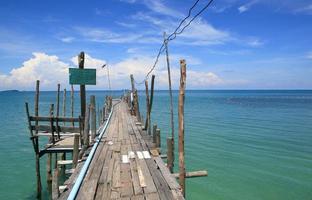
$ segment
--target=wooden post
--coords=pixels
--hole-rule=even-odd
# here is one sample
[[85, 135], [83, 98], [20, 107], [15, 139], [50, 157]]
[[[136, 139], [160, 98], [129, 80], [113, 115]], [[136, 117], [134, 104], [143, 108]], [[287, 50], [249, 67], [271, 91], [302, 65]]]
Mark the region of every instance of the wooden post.
[[[171, 81], [170, 64], [169, 60], [168, 45], [168, 41], [166, 37], [166, 33], [164, 31], [164, 42], [166, 54], [167, 69], [168, 73], [169, 92], [170, 102], [170, 107], [171, 131], [171, 136], [173, 140], [173, 144], [174, 142], [174, 121], [173, 104], [172, 89], [171, 85]], [[174, 161], [174, 153], [173, 155], [173, 163]], [[174, 144], [173, 146], [173, 153], [174, 151]]]
[[53, 170], [52, 186], [52, 198], [53, 200], [58, 198], [60, 194], [59, 188], [58, 177], [59, 175], [58, 168], [57, 168]]
[[[57, 95], [56, 110], [56, 120], [55, 118], [56, 124], [56, 128], [57, 138], [60, 139], [60, 134], [58, 121], [60, 106], [59, 107], [60, 103], [60, 84], [57, 84]], [[54, 169], [58, 168], [57, 167], [58, 154], [57, 153], [53, 154], [55, 155], [54, 164]], [[53, 120], [52, 122], [52, 130], [53, 128]]]
[[[80, 92], [81, 108], [81, 115], [84, 119], [85, 116], [86, 110], [86, 92], [85, 85], [80, 85]], [[78, 56], [78, 63], [79, 69], [84, 69], [84, 62], [85, 56], [84, 52], [81, 52]]]
[[84, 143], [83, 143], [85, 147], [88, 147], [89, 145], [89, 133], [90, 127], [89, 123], [90, 113], [90, 105], [89, 105], [86, 112], [85, 116], [84, 127]]
[[149, 110], [149, 115], [151, 115], [152, 106], [153, 102], [154, 90], [154, 83], [155, 75], [152, 75], [151, 82], [151, 91], [150, 94], [151, 92], [150, 98], [150, 100], [149, 105], [150, 103]]
[[[52, 154], [50, 153], [47, 154], [46, 166], [46, 170], [47, 176], [46, 174], [47, 178], [46, 178], [47, 180], [47, 184], [50, 189], [51, 189], [52, 175], [51, 165], [52, 163]], [[50, 127], [51, 135], [52, 135], [49, 139], [49, 143], [53, 142], [52, 143], [54, 144], [55, 143], [54, 139], [54, 135], [53, 120], [52, 118], [54, 114], [53, 111], [54, 113], [54, 104], [51, 104], [50, 107], [49, 114], [51, 118], [50, 121]]]
[[99, 127], [101, 123], [101, 114], [99, 106], [99, 104], [97, 104], [97, 110], [96, 114], [97, 112], [96, 117], [97, 115], [97, 121]]
[[159, 148], [161, 147], [161, 142], [160, 129], [156, 129], [156, 147]]
[[184, 152], [184, 105], [185, 95], [186, 75], [186, 65], [185, 60], [180, 60], [180, 81], [179, 96], [178, 109], [179, 129], [179, 143], [178, 147], [179, 155], [179, 182], [182, 189], [183, 196], [185, 197], [185, 171]]
[[77, 166], [79, 153], [79, 136], [80, 136], [79, 134], [75, 134], [74, 137], [73, 153], [73, 168], [75, 168]]
[[[74, 88], [72, 84], [71, 86], [71, 116], [73, 119], [74, 115]], [[74, 127], [74, 122], [72, 122], [72, 127]]]
[[50, 107], [49, 116], [50, 114], [50, 127], [51, 135], [52, 135], [49, 142], [52, 142], [53, 144], [55, 143], [54, 128], [53, 122], [54, 110], [54, 104], [51, 104]]
[[[135, 110], [136, 110], [135, 106], [134, 93], [135, 89], [134, 85], [134, 81], [133, 74], [130, 74], [131, 88], [130, 96], [131, 108], [130, 106], [131, 110], [131, 115], [135, 115], [136, 114]], [[132, 103], [131, 100], [131, 93], [133, 98], [132, 99]]]
[[29, 107], [27, 102], [25, 102], [26, 114], [28, 123], [28, 127], [30, 132], [30, 136], [33, 146], [35, 154], [36, 153], [37, 153], [35, 141], [35, 139], [37, 136], [35, 138], [31, 127], [32, 125], [30, 120]]
[[[66, 117], [66, 89], [64, 89], [63, 92], [63, 117]], [[65, 122], [63, 124], [65, 127]]]
[[134, 96], [135, 114], [137, 118], [137, 121], [141, 122], [141, 118], [139, 108], [139, 103], [137, 90], [136, 89], [133, 95]]
[[157, 126], [155, 123], [153, 126], [153, 143], [157, 144], [156, 143], [156, 134]]
[[168, 137], [167, 140], [167, 166], [170, 172], [173, 173], [173, 144], [174, 146], [173, 141], [171, 137]]
[[[42, 186], [41, 183], [40, 166], [39, 148], [39, 142], [38, 137], [36, 137], [34, 143], [35, 143], [35, 147], [36, 151], [35, 150], [36, 156], [36, 169], [37, 187], [37, 198], [40, 199], [41, 199]], [[35, 103], [35, 116], [38, 117], [39, 113], [39, 90], [40, 82], [38, 79], [36, 82], [36, 86]], [[38, 126], [38, 121], [37, 122], [36, 120], [35, 125]], [[36, 135], [38, 132], [39, 131], [36, 131]]]
[[[150, 108], [148, 107], [150, 107], [149, 98], [148, 83], [148, 80], [145, 80], [146, 97], [146, 118], [145, 125], [144, 129], [148, 132], [149, 135], [151, 135], [151, 131], [149, 121], [150, 121], [149, 118], [149, 112]], [[141, 118], [142, 120], [144, 119], [142, 118]]]
[[[36, 82], [36, 87], [35, 102], [35, 116], [38, 117], [39, 113], [39, 92], [40, 82], [38, 79]], [[38, 120], [36, 120], [35, 125], [38, 126], [38, 122], [39, 124]], [[36, 135], [38, 133], [37, 129], [36, 131]]]
[[148, 119], [149, 128], [148, 132], [150, 136], [151, 134], [151, 113], [153, 100], [154, 92], [154, 83], [155, 75], [152, 75], [151, 84], [151, 93], [149, 102], [149, 106]]
[[102, 116], [103, 114], [102, 119], [103, 117], [103, 123], [106, 119], [106, 106], [104, 106], [103, 108], [103, 112]]
[[113, 107], [112, 100], [112, 96], [110, 96], [110, 113], [112, 110], [112, 105]]
[[132, 92], [133, 94], [135, 90], [134, 79], [133, 74], [130, 74], [131, 86]]
[[[41, 193], [42, 189], [41, 182], [40, 167], [40, 159], [39, 154], [36, 154], [36, 169], [37, 185], [37, 198], [40, 199], [41, 199]], [[39, 152], [38, 142], [36, 145], [38, 147], [36, 147]]]
[[58, 84], [57, 87], [57, 95], [56, 110], [56, 121], [55, 119], [56, 123], [56, 130], [58, 137], [58, 139], [60, 139], [59, 126], [58, 121], [60, 106], [59, 107], [60, 101], [60, 84]]
[[95, 97], [96, 96], [92, 95], [90, 97], [90, 117], [91, 121], [90, 119], [91, 127], [91, 140], [93, 143], [94, 138], [95, 140], [96, 132], [96, 112], [95, 105], [96, 105], [95, 101]]
[[[64, 119], [66, 116], [66, 89], [64, 89], [63, 92], [63, 108], [62, 110]], [[65, 165], [62, 165], [61, 168], [61, 176], [63, 177], [65, 176], [65, 172], [66, 168]], [[60, 154], [61, 160], [66, 160], [66, 153], [64, 152]], [[66, 124], [66, 122], [63, 122], [64, 127]]]
[[103, 115], [102, 117], [103, 112], [102, 109], [99, 109], [99, 127], [103, 122]]

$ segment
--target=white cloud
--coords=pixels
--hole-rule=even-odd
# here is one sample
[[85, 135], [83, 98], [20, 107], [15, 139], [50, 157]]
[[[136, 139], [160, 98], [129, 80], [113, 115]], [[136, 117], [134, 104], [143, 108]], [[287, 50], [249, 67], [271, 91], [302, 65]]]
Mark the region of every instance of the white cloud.
[[239, 13], [242, 13], [248, 11], [251, 7], [252, 6], [258, 2], [258, 0], [253, 0], [243, 5], [238, 8]]
[[[154, 58], [146, 56], [141, 56], [137, 58], [133, 57], [127, 58], [127, 59], [118, 63], [112, 64], [110, 68], [111, 74], [112, 83], [113, 87], [122, 88], [124, 87], [129, 88], [129, 75], [132, 74], [134, 75], [136, 81], [138, 82], [142, 81], [145, 77], [146, 73], [150, 68], [154, 62]], [[208, 88], [212, 86], [225, 84], [225, 81], [221, 80], [223, 79], [211, 72], [200, 71], [196, 71], [191, 69], [192, 64], [188, 64], [189, 68], [187, 70], [187, 84], [189, 88]], [[166, 89], [168, 85], [167, 70], [165, 63], [163, 58], [160, 58], [160, 61], [156, 67], [152, 74], [155, 74], [156, 78], [155, 83], [157, 89]], [[179, 80], [180, 74], [178, 63], [174, 57], [171, 63], [171, 75], [173, 88], [178, 89]], [[194, 60], [189, 62], [191, 63], [195, 61]]]
[[249, 8], [245, 5], [243, 5], [239, 7], [238, 10], [241, 14], [242, 13], [248, 10]]
[[308, 5], [303, 6], [299, 8], [295, 9], [295, 13], [305, 13], [312, 14], [312, 4], [308, 4]]
[[61, 41], [65, 43], [69, 43], [73, 42], [75, 38], [73, 37], [64, 37], [60, 39]]
[[180, 36], [184, 38], [192, 41], [187, 41], [186, 43], [197, 45], [204, 45], [219, 44], [223, 44], [226, 42], [231, 40], [231, 38], [230, 33], [218, 29], [208, 23], [204, 20], [200, 18], [197, 18], [190, 26], [190, 27], [185, 30]]
[[[185, 30], [182, 34], [178, 35], [179, 39], [175, 41], [182, 44], [191, 45], [208, 45], [223, 44], [226, 42], [231, 40], [231, 36], [229, 32], [221, 30], [216, 28], [205, 20], [201, 18], [197, 18], [197, 19], [193, 21], [189, 27], [185, 29]], [[140, 12], [133, 16], [134, 20], [135, 19], [147, 22], [155, 26], [159, 29], [159, 32], [164, 31], [170, 33], [174, 31], [173, 28], [177, 27], [177, 21], [175, 21], [168, 19], [157, 18], [145, 13]]]
[[256, 38], [255, 38], [248, 40], [247, 43], [249, 46], [254, 47], [258, 47], [263, 45], [264, 43], [258, 39]]
[[137, 25], [133, 23], [128, 23], [116, 21], [118, 22], [115, 23], [123, 27], [128, 28], [133, 28], [137, 27]]
[[[69, 88], [68, 77], [68, 68], [77, 66], [77, 56], [75, 56], [70, 59], [72, 64], [61, 61], [57, 56], [53, 56], [42, 53], [33, 53], [33, 57], [25, 62], [19, 67], [14, 69], [8, 74], [0, 74], [0, 90], [12, 89], [29, 90], [33, 90], [36, 79], [41, 81], [41, 90], [55, 90], [57, 83], [61, 84], [62, 88]], [[108, 63], [104, 60], [94, 58], [87, 54], [85, 54], [85, 68], [95, 68], [97, 71], [97, 86], [88, 86], [89, 89], [108, 89], [107, 78], [107, 67], [102, 68], [103, 64], [107, 64], [109, 68], [112, 87], [114, 89], [130, 88], [130, 82], [129, 75], [133, 74], [138, 83], [144, 79], [147, 72], [154, 62], [154, 57], [146, 56], [129, 57], [121, 61], [114, 63]], [[214, 87], [232, 85], [236, 83], [235, 81], [225, 80], [216, 74], [212, 72], [204, 70], [195, 70], [192, 68], [196, 65], [202, 65], [201, 61], [196, 58], [190, 57], [186, 57], [182, 55], [173, 54], [171, 61], [171, 68], [172, 84], [173, 88], [178, 89], [180, 76], [179, 63], [179, 59], [186, 58], [187, 66], [187, 88], [192, 89], [202, 89]], [[168, 85], [167, 70], [165, 60], [162, 56], [153, 72], [156, 76], [155, 89], [167, 89]]]
[[138, 1], [136, 0], [121, 0], [119, 1], [129, 3], [133, 4], [134, 3]]
[[[62, 62], [57, 56], [53, 56], [42, 53], [33, 53], [33, 57], [23, 63], [21, 67], [15, 68], [8, 74], [0, 74], [0, 90], [12, 89], [29, 90], [34, 90], [34, 85], [36, 80], [41, 80], [41, 90], [55, 90], [57, 83], [60, 83], [62, 87], [69, 88], [68, 79], [68, 68], [77, 66], [77, 57], [72, 57], [71, 61], [73, 64]], [[130, 57], [116, 63], [108, 63], [112, 86], [113, 89], [129, 88], [129, 75], [133, 74], [135, 78], [138, 82], [144, 79], [147, 71], [151, 67], [154, 62], [154, 58], [147, 56], [140, 56], [138, 57]], [[199, 64], [199, 61], [194, 58], [187, 58], [188, 67], [187, 68], [187, 82], [188, 88], [208, 88], [212, 86], [218, 86], [228, 84], [223, 79], [213, 72], [193, 70], [192, 67], [195, 63]], [[108, 89], [107, 78], [107, 69], [101, 67], [107, 61], [94, 58], [87, 54], [85, 54], [85, 67], [97, 69], [97, 86], [89, 86], [90, 89]], [[165, 63], [165, 59], [161, 58], [160, 61], [153, 72], [156, 76], [156, 89], [166, 89], [168, 84], [167, 71]], [[173, 55], [173, 58], [171, 62], [171, 69], [173, 88], [178, 88], [180, 74], [178, 61], [177, 60], [184, 56], [181, 55]]]
[[181, 18], [185, 16], [181, 13], [175, 10], [170, 8], [162, 3], [161, 1], [153, 0], [145, 0], [144, 3], [146, 6], [147, 7], [154, 12], [160, 14], [173, 17], [176, 18]]
[[93, 27], [75, 27], [75, 30], [87, 40], [89, 41], [103, 43], [160, 43], [159, 38], [156, 38], [155, 35], [150, 33], [151, 32], [146, 31], [142, 33], [132, 33], [122, 32], [118, 33], [113, 31], [101, 28]]
[[58, 56], [50, 56], [44, 53], [33, 53], [33, 58], [26, 61], [20, 67], [12, 69], [8, 75], [4, 74], [0, 75], [0, 89], [17, 89], [15, 88], [22, 89], [32, 89], [36, 80], [41, 80], [41, 85], [45, 88], [55, 88], [58, 82], [64, 84], [68, 82], [68, 69], [69, 65], [59, 60]]
[[312, 51], [310, 52], [308, 52], [306, 56], [306, 58], [311, 59], [312, 59]]

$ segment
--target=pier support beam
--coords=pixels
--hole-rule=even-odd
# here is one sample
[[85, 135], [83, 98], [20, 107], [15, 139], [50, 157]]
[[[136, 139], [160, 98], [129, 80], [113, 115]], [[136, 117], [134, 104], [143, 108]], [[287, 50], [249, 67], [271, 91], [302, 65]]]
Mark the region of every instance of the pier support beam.
[[[151, 135], [150, 120], [149, 109], [150, 111], [150, 102], [149, 95], [148, 86], [148, 82], [146, 79], [145, 83], [146, 95], [146, 118], [145, 125], [144, 129], [148, 132], [149, 135]], [[143, 120], [143, 116], [141, 119]]]
[[185, 197], [185, 170], [184, 151], [184, 105], [185, 95], [186, 75], [186, 65], [185, 60], [180, 60], [180, 85], [179, 92], [178, 111], [179, 131], [179, 143], [178, 147], [179, 155], [179, 182], [182, 189], [183, 196]]
[[79, 154], [79, 136], [80, 136], [79, 134], [75, 134], [74, 137], [73, 152], [73, 168], [75, 168], [77, 166]]
[[156, 136], [157, 124], [154, 124], [153, 127], [153, 134], [152, 132], [153, 143], [157, 144], [156, 143]]
[[[40, 199], [41, 199], [42, 187], [41, 181], [40, 168], [40, 164], [39, 147], [39, 141], [38, 137], [36, 137], [34, 142], [35, 146], [36, 160], [36, 170], [37, 188], [37, 198]], [[38, 79], [36, 82], [36, 86], [35, 103], [35, 116], [38, 117], [39, 115], [39, 88], [40, 82]], [[37, 122], [36, 120], [35, 125], [38, 126], [38, 121]], [[36, 131], [36, 135], [38, 132], [39, 131]]]
[[[85, 85], [80, 85], [80, 92], [81, 108], [81, 115], [84, 119], [85, 116], [86, 108], [86, 94]], [[84, 62], [85, 56], [84, 52], [81, 52], [78, 56], [78, 61], [79, 69], [84, 69]]]
[[156, 129], [156, 147], [159, 148], [161, 147], [161, 140], [160, 129]]
[[58, 179], [59, 173], [59, 172], [58, 168], [57, 168], [53, 170], [52, 186], [52, 200], [54, 200], [58, 198], [60, 194], [59, 187]]
[[94, 140], [96, 136], [96, 111], [95, 104], [96, 106], [95, 97], [96, 96], [92, 95], [90, 97], [90, 117], [91, 121], [90, 119], [91, 129], [91, 142], [93, 143]]
[[173, 160], [173, 139], [170, 137], [168, 137], [167, 140], [167, 166], [170, 172], [173, 173], [173, 169], [174, 165]]

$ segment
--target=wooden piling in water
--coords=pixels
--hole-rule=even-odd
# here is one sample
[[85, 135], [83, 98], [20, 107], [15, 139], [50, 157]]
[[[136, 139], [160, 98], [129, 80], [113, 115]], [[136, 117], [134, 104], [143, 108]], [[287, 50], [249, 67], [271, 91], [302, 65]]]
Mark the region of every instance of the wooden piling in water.
[[134, 99], [134, 106], [135, 114], [137, 118], [137, 121], [140, 122], [141, 122], [141, 118], [139, 108], [139, 103], [137, 90], [136, 89], [133, 95]]
[[161, 140], [160, 129], [156, 129], [156, 147], [159, 148], [161, 147]]
[[54, 200], [58, 198], [60, 194], [59, 187], [58, 179], [59, 175], [59, 171], [57, 167], [56, 169], [53, 170], [52, 186], [52, 200]]
[[[63, 117], [66, 117], [66, 89], [64, 89], [63, 92]], [[65, 126], [66, 123], [64, 121], [63, 125]]]
[[55, 119], [56, 123], [56, 130], [58, 138], [59, 140], [60, 138], [60, 134], [58, 120], [60, 109], [60, 84], [58, 84], [57, 87], [57, 95], [56, 110], [56, 121]]
[[84, 139], [83, 137], [84, 142], [83, 144], [86, 148], [88, 147], [90, 142], [89, 141], [89, 133], [90, 127], [89, 123], [90, 113], [90, 108], [91, 106], [89, 105], [86, 111], [84, 125]]
[[178, 147], [179, 155], [179, 182], [182, 189], [183, 196], [185, 196], [185, 170], [184, 151], [184, 104], [185, 96], [186, 76], [186, 65], [185, 60], [180, 60], [180, 82], [179, 95], [178, 110], [179, 130], [179, 143]]
[[[64, 119], [66, 116], [66, 95], [67, 97], [66, 89], [64, 89], [63, 92], [63, 108], [62, 110]], [[61, 168], [61, 176], [65, 177], [63, 176], [65, 176], [65, 172], [66, 168], [65, 165], [62, 165]], [[60, 154], [60, 159], [62, 160], [66, 160], [66, 152], [64, 152]], [[65, 120], [63, 123], [63, 126], [67, 125], [66, 124]]]
[[[57, 84], [57, 95], [56, 110], [56, 118], [55, 120], [56, 124], [56, 128], [57, 138], [60, 139], [60, 133], [58, 121], [60, 109], [60, 84]], [[53, 164], [54, 168], [52, 169], [56, 169], [57, 167], [58, 154], [56, 153], [55, 152], [54, 166]], [[52, 120], [51, 129], [53, 129], [53, 122]]]
[[96, 96], [92, 95], [90, 97], [90, 116], [91, 132], [91, 142], [93, 143], [94, 140], [96, 136], [96, 111], [95, 107], [96, 103], [95, 101], [95, 97]]
[[[150, 129], [151, 129], [151, 115], [153, 101], [154, 91], [154, 83], [155, 75], [152, 75], [151, 82], [150, 96], [149, 105], [149, 114], [148, 112], [149, 116], [149, 122], [148, 122], [150, 126]], [[149, 133], [152, 131], [150, 130], [149, 129]]]
[[79, 154], [79, 139], [80, 135], [79, 134], [75, 134], [74, 137], [73, 152], [73, 168], [75, 168], [77, 166]]
[[[71, 86], [71, 116], [73, 119], [74, 115], [74, 88], [72, 84]], [[74, 122], [72, 122], [72, 127], [74, 127]]]
[[[164, 32], [164, 44], [166, 55], [167, 70], [168, 74], [168, 84], [169, 88], [170, 106], [170, 113], [171, 131], [171, 136], [173, 140], [173, 144], [174, 142], [174, 120], [173, 103], [172, 89], [171, 80], [170, 64], [169, 59], [168, 42], [167, 38], [166, 37], [166, 32]], [[173, 153], [174, 151], [174, 145], [173, 147]], [[174, 159], [174, 153], [173, 155], [173, 161]]]
[[[50, 153], [47, 154], [46, 166], [46, 170], [47, 182], [48, 186], [51, 186], [52, 178], [52, 171], [51, 167], [52, 163], [52, 154]], [[51, 137], [49, 137], [49, 143], [53, 142], [52, 143], [54, 144], [55, 142], [54, 137], [55, 139], [54, 135], [53, 122], [52, 118], [54, 114], [53, 115], [54, 109], [54, 104], [51, 104], [50, 107], [49, 114], [51, 118], [50, 121], [50, 125]]]
[[146, 101], [146, 118], [145, 125], [144, 129], [148, 132], [149, 135], [151, 135], [151, 131], [149, 121], [150, 123], [149, 116], [149, 112], [150, 108], [148, 107], [150, 107], [149, 96], [148, 86], [148, 82], [149, 81], [145, 80]]
[[[39, 147], [39, 142], [38, 137], [36, 137], [34, 142], [35, 144], [36, 162], [36, 170], [37, 188], [37, 198], [40, 199], [41, 199], [42, 186], [41, 181], [40, 168], [40, 164]], [[35, 105], [35, 116], [38, 117], [39, 115], [39, 92], [40, 82], [38, 79], [36, 82]], [[35, 125], [38, 126], [38, 121], [37, 122], [36, 120]], [[39, 131], [36, 131], [36, 135], [38, 132]]]
[[154, 124], [153, 127], [153, 135], [152, 133], [153, 143], [157, 144], [156, 143], [156, 136], [157, 124]]
[[173, 139], [170, 137], [168, 137], [167, 140], [167, 166], [170, 172], [173, 173], [173, 144], [174, 146]]

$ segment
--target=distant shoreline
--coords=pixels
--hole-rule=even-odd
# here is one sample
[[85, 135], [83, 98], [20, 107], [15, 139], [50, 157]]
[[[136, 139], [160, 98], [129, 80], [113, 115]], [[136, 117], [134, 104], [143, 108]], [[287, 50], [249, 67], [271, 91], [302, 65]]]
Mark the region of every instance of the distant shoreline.
[[21, 92], [18, 90], [2, 90], [4, 91], [0, 91], [0, 93], [4, 93], [15, 92]]
[[[282, 91], [280, 92], [287, 91], [312, 91], [312, 89], [186, 89], [186, 91], [204, 91], [219, 92], [217, 91], [224, 92], [239, 92], [237, 91], [246, 92], [256, 91], [263, 92], [267, 92]], [[17, 90], [2, 90], [0, 93], [8, 93], [13, 92], [11, 93], [18, 92], [36, 92], [33, 90], [21, 90], [23, 91]], [[110, 92], [110, 90], [91, 90], [87, 90], [87, 92]], [[111, 90], [113, 92], [117, 92], [124, 91], [127, 89], [114, 89], [116, 90]], [[43, 90], [40, 92], [56, 92], [56, 90]], [[169, 91], [166, 89], [160, 89], [156, 90], [156, 89], [153, 91]], [[143, 89], [138, 89], [138, 91], [143, 92], [141, 91], [145, 92], [145, 90]], [[171, 90], [175, 92], [180, 91], [177, 89], [176, 89]], [[79, 92], [79, 90], [75, 90], [74, 92]]]

